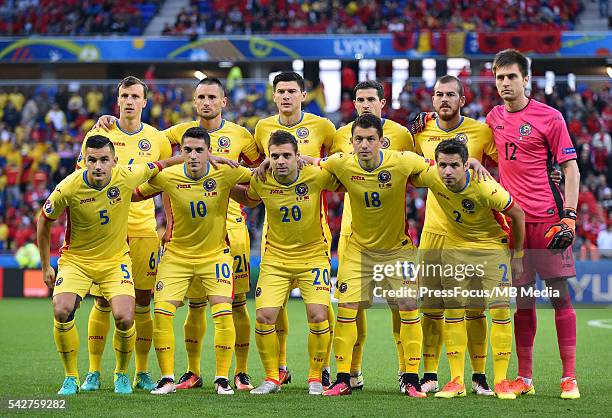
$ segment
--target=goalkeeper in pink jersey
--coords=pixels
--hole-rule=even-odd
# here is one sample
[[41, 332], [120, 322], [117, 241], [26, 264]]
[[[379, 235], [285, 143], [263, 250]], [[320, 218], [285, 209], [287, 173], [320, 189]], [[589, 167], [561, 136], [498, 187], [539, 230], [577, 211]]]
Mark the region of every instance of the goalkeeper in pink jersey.
[[[552, 293], [550, 300], [555, 312], [555, 320], [559, 349], [563, 367], [561, 386], [563, 399], [576, 399], [580, 397], [575, 374], [576, 350], [576, 314], [571, 302], [566, 280], [576, 276], [572, 250], [575, 233], [576, 210], [580, 177], [576, 160], [576, 153], [561, 113], [555, 109], [526, 96], [525, 91], [529, 78], [528, 73], [529, 61], [519, 51], [507, 49], [498, 53], [493, 61], [493, 69], [497, 90], [504, 104], [494, 107], [485, 120], [492, 130], [499, 157], [498, 161], [501, 183], [519, 203], [525, 212], [524, 272], [514, 283], [518, 290], [517, 309], [514, 319], [519, 375], [512, 384], [513, 391], [518, 395], [535, 393], [532, 377], [532, 356], [537, 324], [535, 299], [528, 290], [534, 286], [536, 272]], [[547, 174], [555, 163], [560, 165], [565, 177], [565, 197]]]

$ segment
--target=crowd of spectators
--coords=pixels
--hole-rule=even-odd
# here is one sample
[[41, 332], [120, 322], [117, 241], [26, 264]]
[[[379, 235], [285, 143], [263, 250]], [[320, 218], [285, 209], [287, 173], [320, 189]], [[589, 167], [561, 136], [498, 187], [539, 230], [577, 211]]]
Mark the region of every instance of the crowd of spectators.
[[416, 0], [371, 1], [362, 0], [192, 0], [190, 6], [181, 10], [173, 25], [167, 25], [163, 30], [164, 35], [187, 35], [194, 36], [212, 33], [235, 34], [268, 33], [326, 33], [413, 32], [423, 30], [458, 31], [532, 30], [572, 30], [583, 7], [581, 0], [463, 0], [457, 1], [435, 0], [428, 1]]
[[157, 0], [133, 0], [128, 2], [117, 0], [2, 0], [0, 4], [0, 34], [16, 36], [43, 35], [67, 35], [112, 34], [141, 35], [148, 24], [157, 12], [161, 1]]
[[[36, 217], [44, 200], [57, 183], [73, 170], [85, 134], [93, 125], [100, 114], [117, 114], [114, 85], [92, 87], [69, 84], [67, 85], [0, 88], [0, 251], [12, 251], [35, 239]], [[552, 105], [562, 111], [577, 149], [581, 178], [576, 249], [583, 257], [599, 257], [598, 247], [611, 248], [612, 234], [612, 116], [611, 84], [603, 82], [589, 85], [579, 84], [574, 92], [559, 84], [550, 95], [545, 95], [543, 88], [534, 83], [531, 96]], [[191, 104], [192, 85], [168, 85], [158, 81], [143, 115], [143, 120], [161, 129], [196, 118]], [[266, 83], [239, 85], [229, 92], [230, 104], [224, 113], [225, 117], [253, 130], [257, 120], [277, 112]], [[400, 108], [385, 107], [383, 116], [404, 124], [421, 110], [431, 110], [431, 91], [421, 82], [405, 84], [399, 98]], [[496, 102], [492, 83], [472, 83], [465, 77], [466, 103], [462, 114], [481, 120]], [[407, 202], [407, 213], [411, 235], [417, 240], [424, 220], [425, 194], [424, 190], [410, 190]], [[340, 226], [343, 198], [340, 194], [328, 193], [330, 224], [336, 242]], [[248, 224], [255, 241], [259, 236], [264, 215], [260, 208], [250, 212]], [[52, 250], [57, 251], [62, 244], [64, 231], [63, 219], [54, 224], [52, 231]], [[352, 110], [344, 111], [327, 115], [339, 126], [355, 117]], [[163, 216], [159, 213], [159, 224], [163, 228]]]

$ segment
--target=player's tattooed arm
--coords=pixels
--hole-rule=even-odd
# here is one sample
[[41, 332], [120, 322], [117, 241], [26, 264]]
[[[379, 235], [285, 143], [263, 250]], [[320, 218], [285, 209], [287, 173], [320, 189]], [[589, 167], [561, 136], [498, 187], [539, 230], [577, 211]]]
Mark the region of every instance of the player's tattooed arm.
[[98, 118], [98, 119], [92, 129], [99, 129], [103, 130], [107, 132], [111, 130], [117, 119], [115, 116], [109, 115], [103, 115]]
[[48, 288], [53, 288], [55, 281], [55, 271], [50, 264], [50, 236], [51, 226], [53, 221], [49, 219], [46, 216], [40, 215], [37, 224], [37, 237], [41, 262], [41, 267], [43, 274], [43, 280]]

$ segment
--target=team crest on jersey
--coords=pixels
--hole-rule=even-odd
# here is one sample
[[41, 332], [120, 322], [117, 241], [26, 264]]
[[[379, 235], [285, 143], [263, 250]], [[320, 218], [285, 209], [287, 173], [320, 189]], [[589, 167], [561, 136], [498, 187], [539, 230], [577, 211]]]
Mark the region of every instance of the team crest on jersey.
[[379, 172], [378, 177], [379, 182], [385, 184], [383, 183], [388, 183], [391, 179], [391, 174], [390, 172], [386, 170], [383, 170]]
[[468, 199], [463, 199], [462, 202], [462, 206], [465, 210], [470, 211], [474, 210], [475, 206], [474, 202], [472, 200]]
[[302, 139], [306, 138], [309, 134], [309, 130], [305, 127], [301, 127], [296, 130], [296, 135], [301, 139]]
[[146, 139], [141, 139], [138, 144], [138, 148], [142, 151], [149, 151], [151, 148], [151, 142]]
[[261, 296], [262, 292], [262, 291], [261, 287], [257, 287], [255, 294], [257, 298], [258, 297]]
[[63, 278], [59, 278], [55, 281], [55, 285], [56, 287], [62, 284], [63, 280]]
[[156, 292], [157, 290], [158, 292], [162, 290], [164, 286], [162, 281], [158, 281], [156, 284], [155, 288]]
[[112, 200], [113, 200], [119, 197], [120, 195], [120, 191], [118, 187], [114, 186], [113, 186], [109, 188], [107, 192], [107, 197]]
[[210, 192], [214, 190], [216, 190], [215, 189], [217, 185], [215, 180], [213, 179], [208, 179], [204, 181], [203, 186], [206, 191]]
[[295, 193], [299, 196], [303, 196], [307, 195], [309, 190], [307, 184], [303, 183], [299, 183], [295, 188]]
[[464, 144], [465, 144], [468, 142], [468, 138], [466, 134], [464, 133], [460, 133], [456, 135], [455, 139], [460, 142]]
[[156, 168], [156, 165], [154, 163], [150, 162], [148, 162], [147, 165], [148, 168], [152, 170]]
[[344, 282], [339, 285], [338, 289], [340, 293], [344, 293], [346, 292], [348, 287], [347, 283]]
[[218, 147], [224, 149], [226, 149], [230, 147], [231, 143], [230, 138], [226, 136], [221, 136], [218, 140]]
[[381, 146], [384, 150], [385, 149], [389, 148], [390, 144], [390, 142], [389, 138], [385, 137], [384, 136], [381, 140]]
[[519, 129], [519, 132], [521, 136], [527, 136], [531, 134], [532, 130], [532, 128], [530, 124], [528, 123], [524, 123], [526, 124], [522, 124]]
[[53, 212], [53, 208], [52, 204], [50, 200], [46, 200], [44, 204], [43, 209], [46, 212], [44, 213], [50, 214]]

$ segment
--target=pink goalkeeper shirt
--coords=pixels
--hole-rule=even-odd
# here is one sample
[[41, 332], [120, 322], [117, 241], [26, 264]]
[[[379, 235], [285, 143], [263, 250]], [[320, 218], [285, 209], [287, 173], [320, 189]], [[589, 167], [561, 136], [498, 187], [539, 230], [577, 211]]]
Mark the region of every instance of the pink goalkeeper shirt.
[[532, 99], [524, 109], [514, 112], [507, 111], [504, 105], [495, 106], [487, 116], [486, 121], [492, 130], [499, 157], [498, 160], [501, 185], [516, 199], [525, 212], [525, 222], [543, 222], [559, 220], [559, 213], [563, 208], [563, 197], [559, 188], [550, 181], [549, 172], [554, 163], [560, 163], [577, 158], [574, 146], [570, 138], [566, 124], [560, 112], [545, 104]]

